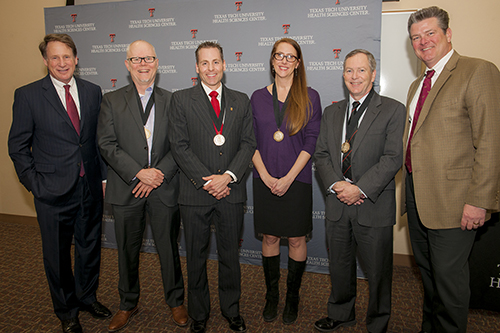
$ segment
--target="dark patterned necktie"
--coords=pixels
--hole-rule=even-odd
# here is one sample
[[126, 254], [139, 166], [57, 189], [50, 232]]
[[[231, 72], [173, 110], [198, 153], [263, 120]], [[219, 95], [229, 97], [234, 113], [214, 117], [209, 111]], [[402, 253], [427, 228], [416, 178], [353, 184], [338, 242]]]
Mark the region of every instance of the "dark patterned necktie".
[[352, 180], [351, 163], [351, 158], [352, 148], [354, 141], [354, 139], [358, 129], [358, 124], [360, 117], [362, 113], [357, 111], [360, 104], [359, 100], [352, 103], [352, 110], [351, 115], [348, 120], [346, 130], [346, 142], [348, 142], [350, 146], [348, 151], [344, 155], [342, 163], [342, 170], [344, 177]]

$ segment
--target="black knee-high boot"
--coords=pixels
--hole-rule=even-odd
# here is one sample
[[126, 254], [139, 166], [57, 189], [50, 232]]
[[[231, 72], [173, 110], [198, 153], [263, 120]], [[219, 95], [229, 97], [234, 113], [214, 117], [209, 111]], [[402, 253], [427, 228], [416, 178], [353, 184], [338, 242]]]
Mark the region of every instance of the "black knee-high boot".
[[263, 317], [266, 322], [270, 322], [276, 319], [277, 315], [277, 309], [279, 301], [279, 291], [280, 269], [280, 255], [269, 257], [262, 257], [266, 285], [267, 289], [266, 296], [266, 303], [263, 312]]
[[299, 262], [294, 260], [289, 257], [288, 260], [287, 292], [286, 298], [286, 302], [285, 307], [283, 313], [283, 320], [282, 318], [284, 324], [290, 324], [294, 323], [297, 319], [298, 315], [299, 295], [299, 291], [301, 284], [302, 276], [306, 265], [306, 261]]

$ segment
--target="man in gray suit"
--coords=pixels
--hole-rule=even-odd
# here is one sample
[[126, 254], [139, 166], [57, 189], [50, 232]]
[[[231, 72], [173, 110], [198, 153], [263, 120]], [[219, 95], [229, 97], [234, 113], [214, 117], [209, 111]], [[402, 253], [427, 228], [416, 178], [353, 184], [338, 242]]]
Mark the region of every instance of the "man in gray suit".
[[369, 283], [369, 301], [366, 320], [368, 332], [386, 332], [391, 312], [391, 300], [393, 249], [393, 228], [396, 218], [395, 185], [394, 177], [402, 165], [403, 158], [402, 137], [405, 124], [405, 110], [402, 104], [392, 99], [378, 95], [372, 88], [376, 75], [376, 63], [372, 54], [365, 50], [357, 49], [349, 53], [345, 58], [343, 75], [345, 84], [350, 93], [349, 98], [325, 108], [314, 157], [317, 169], [326, 189], [326, 227], [329, 250], [330, 270], [332, 289], [328, 304], [328, 316], [316, 322], [315, 329], [324, 332], [334, 331], [340, 327], [355, 325], [356, 271], [356, 255], [358, 251], [366, 272]]
[[146, 212], [150, 218], [150, 222], [157, 251], [160, 259], [165, 299], [172, 312], [173, 321], [180, 326], [187, 326], [187, 312], [183, 304], [184, 298], [184, 288], [177, 243], [180, 225], [180, 216], [177, 202], [179, 179], [178, 168], [171, 154], [167, 131], [171, 93], [156, 86], [155, 81], [159, 60], [157, 59], [154, 47], [146, 41], [138, 40], [129, 45], [125, 62], [133, 83], [127, 86], [105, 95], [103, 99], [97, 132], [99, 148], [103, 157], [109, 165], [105, 201], [112, 205], [119, 259], [119, 278], [120, 309], [113, 318], [108, 328], [110, 332], [118, 331], [127, 325], [131, 317], [137, 313], [140, 288], [139, 283], [139, 257], [146, 221]]
[[218, 43], [206, 42], [199, 45], [196, 51], [196, 70], [201, 80], [200, 84], [191, 88], [175, 92], [172, 98], [169, 134], [173, 155], [181, 170], [179, 205], [185, 233], [187, 254], [189, 315], [193, 320], [190, 332], [205, 332], [206, 326], [210, 311], [210, 302], [206, 266], [212, 222], [215, 226], [219, 264], [219, 285], [220, 305], [222, 314], [228, 321], [233, 331], [244, 332], [246, 327], [239, 310], [240, 287], [239, 242], [243, 221], [243, 204], [246, 199], [245, 174], [256, 147], [250, 102], [247, 95], [227, 88], [221, 82], [226, 67], [222, 49]]

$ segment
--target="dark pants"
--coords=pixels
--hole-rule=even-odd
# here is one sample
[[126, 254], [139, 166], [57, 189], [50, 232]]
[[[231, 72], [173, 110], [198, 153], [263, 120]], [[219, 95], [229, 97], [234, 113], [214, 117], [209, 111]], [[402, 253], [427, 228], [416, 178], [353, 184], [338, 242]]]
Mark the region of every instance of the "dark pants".
[[473, 245], [476, 233], [475, 231], [464, 231], [460, 228], [444, 229], [430, 229], [425, 227], [420, 220], [415, 199], [412, 175], [407, 173], [406, 182], [406, 200], [408, 223], [411, 242], [415, 260], [421, 272], [424, 290], [422, 330], [426, 332], [457, 332], [466, 333], [467, 319], [470, 295], [468, 259]]
[[368, 227], [359, 225], [356, 206], [349, 206], [344, 208], [344, 212], [340, 220], [336, 221], [327, 220], [326, 228], [329, 250], [330, 274], [332, 290], [328, 302], [328, 316], [333, 319], [343, 321], [350, 321], [355, 319], [355, 306], [357, 277], [356, 254], [358, 253], [365, 269], [369, 284], [369, 300], [366, 318], [368, 332], [386, 332], [391, 312], [391, 301], [393, 258], [393, 226], [383, 227]]
[[119, 260], [119, 279], [120, 309], [127, 311], [133, 309], [138, 303], [140, 294], [139, 271], [139, 257], [146, 225], [146, 213], [150, 218], [150, 223], [157, 252], [159, 257], [163, 282], [165, 300], [168, 305], [172, 307], [180, 306], [184, 300], [184, 287], [178, 249], [178, 240], [180, 224], [179, 206], [169, 207], [162, 203], [157, 194], [153, 191], [148, 198], [139, 199], [132, 205], [112, 205], [115, 222], [115, 230]]
[[[96, 301], [96, 292], [98, 285], [100, 267], [101, 247], [102, 200], [94, 201], [91, 195], [85, 177], [81, 177], [78, 181], [76, 188], [67, 203], [61, 206], [54, 206], [43, 203], [35, 198], [35, 206], [42, 239], [44, 265], [55, 313], [59, 319], [66, 320], [78, 316], [79, 307], [83, 305], [89, 305]], [[74, 276], [72, 271], [71, 254], [71, 247], [74, 236], [75, 251]]]
[[241, 293], [241, 278], [239, 258], [239, 243], [243, 221], [243, 203], [232, 204], [223, 199], [214, 205], [208, 206], [191, 206], [181, 205], [180, 208], [185, 234], [187, 258], [188, 280], [188, 310], [191, 318], [199, 321], [208, 319], [210, 311], [210, 300], [207, 275], [207, 266], [206, 262], [208, 257], [211, 234], [211, 224], [215, 224], [219, 271], [218, 272], [219, 281], [218, 285], [221, 313], [227, 317], [239, 316], [239, 301]]

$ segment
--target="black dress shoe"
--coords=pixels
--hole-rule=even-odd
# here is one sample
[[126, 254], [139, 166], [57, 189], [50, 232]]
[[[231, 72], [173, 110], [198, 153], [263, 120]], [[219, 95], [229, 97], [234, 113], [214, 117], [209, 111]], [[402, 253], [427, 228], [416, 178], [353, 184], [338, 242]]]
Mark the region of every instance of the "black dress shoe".
[[192, 320], [190, 330], [190, 332], [195, 333], [205, 333], [207, 320], [198, 321], [196, 320]]
[[356, 320], [346, 321], [338, 321], [327, 317], [315, 322], [314, 326], [318, 331], [325, 332], [331, 332], [336, 330], [341, 327], [346, 327], [353, 326], [356, 324]]
[[76, 317], [66, 320], [61, 320], [62, 328], [63, 332], [66, 333], [83, 333], [83, 330], [81, 325], [80, 324], [78, 317]]
[[228, 317], [224, 315], [222, 316], [227, 320], [229, 324], [229, 328], [233, 331], [238, 332], [246, 332], [246, 326], [243, 317], [240, 315], [239, 315], [235, 317]]
[[99, 319], [103, 319], [111, 317], [112, 314], [110, 310], [99, 302], [97, 301], [93, 303], [94, 304], [83, 306], [82, 305], [81, 310], [89, 312], [93, 317]]

